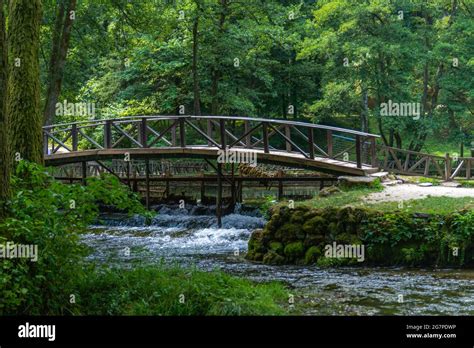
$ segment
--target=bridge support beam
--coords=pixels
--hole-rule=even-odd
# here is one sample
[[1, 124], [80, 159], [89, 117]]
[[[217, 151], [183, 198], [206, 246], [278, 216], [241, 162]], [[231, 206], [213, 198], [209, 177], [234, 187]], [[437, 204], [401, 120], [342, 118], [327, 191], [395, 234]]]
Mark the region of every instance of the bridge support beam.
[[149, 210], [150, 208], [150, 184], [149, 175], [150, 171], [149, 164], [149, 159], [145, 159], [145, 175], [146, 193], [146, 209]]
[[87, 176], [87, 162], [83, 161], [82, 164], [82, 181], [83, 185], [85, 185], [88, 183], [86, 182]]
[[362, 164], [361, 147], [361, 139], [359, 135], [356, 135], [356, 154], [357, 168], [362, 168]]
[[217, 224], [220, 229], [222, 226], [222, 218], [221, 220], [222, 214], [222, 165], [221, 163], [217, 163], [217, 191], [216, 208]]

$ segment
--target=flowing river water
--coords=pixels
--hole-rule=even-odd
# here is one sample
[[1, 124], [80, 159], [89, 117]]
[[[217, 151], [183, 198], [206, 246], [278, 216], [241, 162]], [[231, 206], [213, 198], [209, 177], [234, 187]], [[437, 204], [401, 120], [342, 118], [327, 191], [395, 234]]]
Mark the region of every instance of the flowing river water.
[[289, 310], [299, 314], [317, 315], [474, 315], [474, 270], [383, 268], [366, 267], [348, 268], [320, 268], [316, 266], [271, 266], [249, 262], [244, 259], [248, 240], [253, 230], [264, 226], [265, 220], [255, 211], [244, 211], [239, 208], [236, 213], [224, 216], [222, 228], [216, 228], [216, 217], [197, 207], [181, 209], [162, 206], [151, 225], [147, 226], [143, 217], [130, 218], [119, 215], [112, 215], [102, 218], [103, 225], [92, 227], [82, 240], [91, 248], [90, 261], [111, 264], [123, 267], [132, 267], [137, 262], [148, 264], [164, 262], [174, 263], [206, 270], [218, 269], [233, 275], [248, 278], [257, 282], [280, 281], [287, 286], [289, 294], [294, 294], [295, 303]]

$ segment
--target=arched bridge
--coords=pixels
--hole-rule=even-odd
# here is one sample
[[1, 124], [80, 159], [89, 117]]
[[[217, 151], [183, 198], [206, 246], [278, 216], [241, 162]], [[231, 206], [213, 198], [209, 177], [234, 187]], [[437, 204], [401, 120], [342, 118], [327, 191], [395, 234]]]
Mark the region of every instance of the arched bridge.
[[127, 154], [133, 159], [150, 159], [188, 157], [195, 158], [216, 159], [223, 150], [234, 152], [237, 158], [250, 153], [256, 158], [257, 162], [311, 169], [332, 174], [365, 175], [378, 171], [376, 135], [342, 128], [285, 120], [224, 116], [136, 116], [117, 119], [97, 120], [47, 126], [43, 128], [44, 138], [44, 151], [46, 165], [52, 166], [117, 158], [124, 158]]

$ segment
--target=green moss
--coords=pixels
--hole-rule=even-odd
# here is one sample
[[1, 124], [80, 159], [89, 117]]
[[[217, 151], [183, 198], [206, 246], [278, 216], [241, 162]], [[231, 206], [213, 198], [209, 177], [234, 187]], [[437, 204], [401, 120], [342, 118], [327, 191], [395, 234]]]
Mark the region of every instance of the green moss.
[[264, 236], [264, 232], [261, 230], [257, 230], [252, 233], [252, 234], [249, 240], [248, 245], [248, 252], [246, 256], [247, 259], [256, 261], [260, 261], [263, 257], [263, 255], [266, 251], [263, 241]]
[[307, 213], [309, 209], [306, 207], [298, 207], [292, 211], [292, 213], [290, 217], [290, 223], [297, 224], [303, 224], [305, 221], [305, 216]]
[[270, 250], [271, 250], [279, 254], [282, 254], [284, 250], [284, 246], [283, 244], [279, 242], [274, 241], [269, 243]]
[[[268, 263], [310, 263], [320, 259], [314, 255], [318, 247], [322, 250], [325, 244], [335, 241], [339, 244], [364, 244], [366, 264], [379, 265], [436, 266], [467, 266], [474, 265], [474, 207], [467, 205], [465, 209], [455, 213], [435, 214], [414, 213], [406, 210], [380, 211], [351, 205], [339, 208], [335, 207], [320, 208], [311, 210], [305, 209], [294, 210], [283, 207], [278, 210], [278, 219], [285, 223], [274, 231], [255, 234], [249, 243], [249, 253], [254, 260], [261, 260], [266, 256]], [[324, 265], [345, 265], [354, 264], [355, 260], [343, 259], [338, 261], [330, 260], [317, 261]], [[458, 248], [458, 255], [453, 255], [454, 248]], [[275, 254], [285, 257], [275, 259]]]
[[307, 249], [308, 248], [312, 246], [317, 246], [326, 241], [329, 242], [329, 239], [326, 240], [326, 237], [323, 235], [307, 235], [305, 239], [304, 240], [304, 245]]
[[284, 250], [284, 254], [289, 258], [293, 260], [303, 256], [304, 254], [304, 247], [302, 241], [297, 241], [299, 242], [294, 242], [289, 244], [285, 246]]
[[312, 235], [319, 234], [323, 234], [327, 227], [327, 223], [325, 219], [321, 216], [316, 216], [306, 221], [303, 225], [303, 231], [307, 233]]
[[263, 262], [264, 264], [279, 265], [285, 264], [286, 262], [285, 258], [272, 251], [268, 251], [264, 256], [263, 258]]
[[320, 247], [312, 246], [306, 251], [305, 256], [305, 264], [311, 264], [315, 263], [322, 254], [321, 248]]
[[297, 240], [301, 240], [304, 239], [305, 235], [304, 231], [302, 229], [301, 225], [290, 223], [286, 223], [275, 232], [275, 238], [280, 241], [286, 244]]

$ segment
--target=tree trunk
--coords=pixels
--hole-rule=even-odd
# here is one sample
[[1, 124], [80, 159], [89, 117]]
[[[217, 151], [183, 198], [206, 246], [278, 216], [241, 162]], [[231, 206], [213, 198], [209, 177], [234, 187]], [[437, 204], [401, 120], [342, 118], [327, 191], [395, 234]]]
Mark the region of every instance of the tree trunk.
[[75, 10], [76, 6], [76, 0], [68, 0], [68, 4], [67, 9], [64, 5], [66, 0], [60, 2], [57, 14], [53, 36], [52, 48], [51, 53], [49, 71], [49, 82], [44, 111], [44, 116], [45, 124], [49, 125], [54, 122], [55, 110], [61, 90], [61, 87], [64, 74], [64, 69], [66, 61], [69, 45], [73, 21], [71, 12]]
[[7, 108], [11, 131], [10, 135], [11, 151], [22, 159], [43, 164], [42, 130], [43, 120], [40, 103], [39, 47], [40, 41], [40, 26], [42, 15], [41, 0], [11, 0], [9, 10], [8, 37], [9, 62]]
[[9, 141], [8, 133], [9, 127], [8, 116], [6, 107], [7, 95], [7, 51], [5, 27], [4, 5], [4, 1], [0, 0], [0, 219], [6, 215], [6, 202], [10, 196], [10, 167], [11, 155], [9, 149]]
[[361, 120], [361, 131], [364, 132], [368, 132], [368, 92], [366, 88], [364, 88], [362, 92], [362, 101], [361, 116], [360, 114]]
[[[220, 63], [216, 60], [214, 63], [212, 74], [211, 95], [211, 114], [216, 115], [219, 113], [218, 88], [219, 90], [219, 80], [221, 76], [221, 73], [217, 66]], [[220, 0], [221, 6], [221, 11], [219, 19], [218, 33], [217, 40], [221, 40], [222, 36], [224, 32], [224, 26], [226, 18], [227, 10], [227, 0]], [[216, 48], [218, 44], [216, 41]]]
[[194, 115], [201, 115], [200, 101], [200, 97], [199, 78], [197, 68], [198, 70], [198, 41], [199, 37], [198, 34], [199, 18], [199, 14], [197, 14], [194, 20], [193, 29], [193, 52], [192, 67], [193, 83], [194, 105]]

